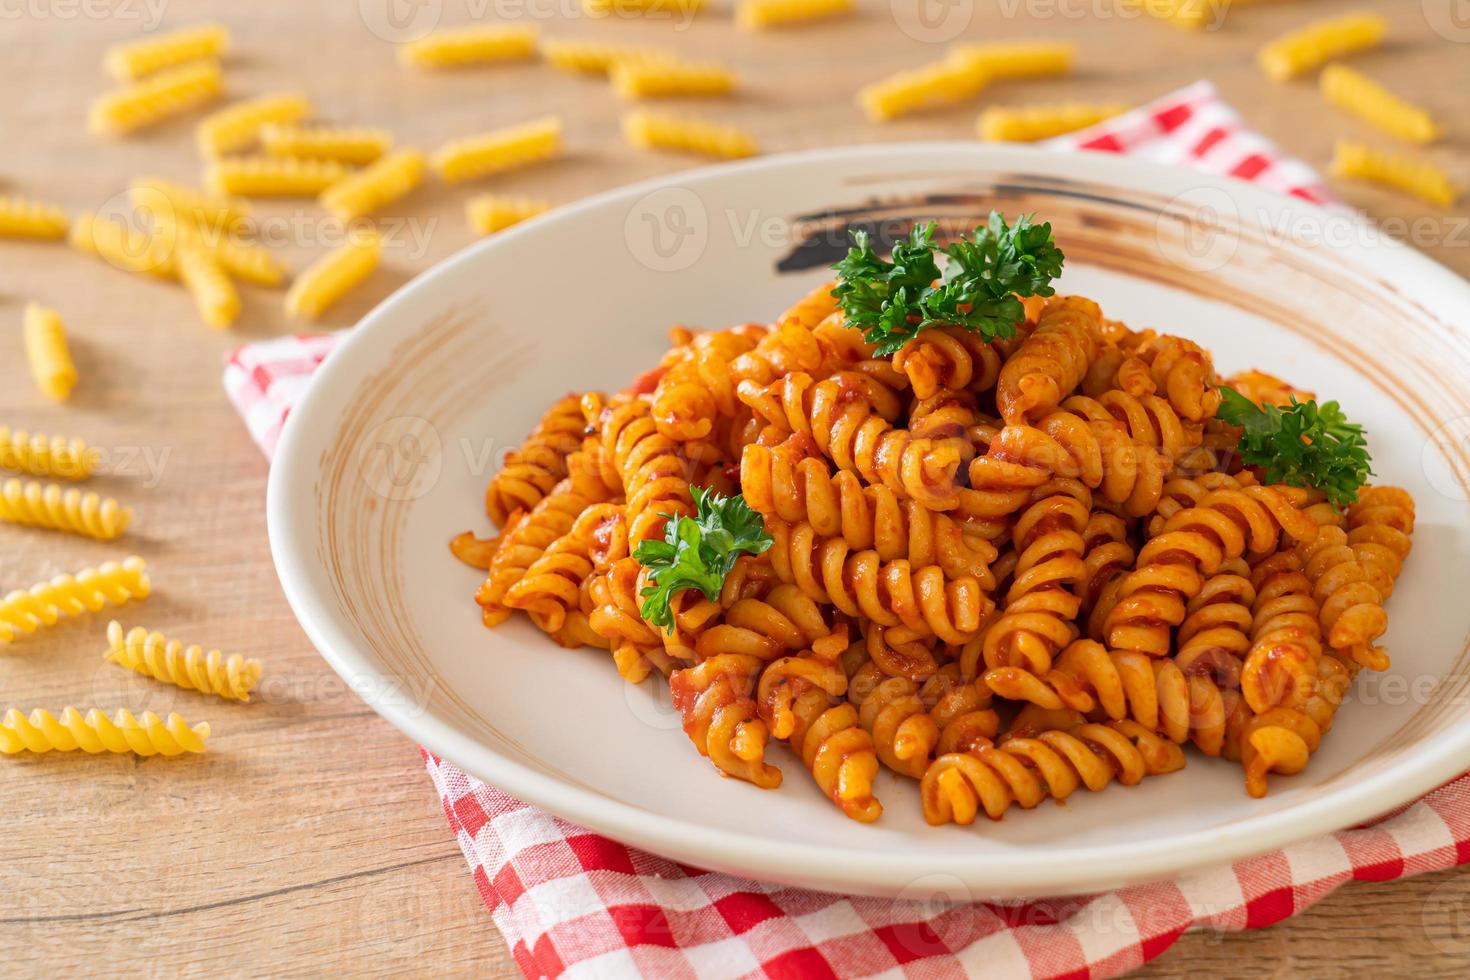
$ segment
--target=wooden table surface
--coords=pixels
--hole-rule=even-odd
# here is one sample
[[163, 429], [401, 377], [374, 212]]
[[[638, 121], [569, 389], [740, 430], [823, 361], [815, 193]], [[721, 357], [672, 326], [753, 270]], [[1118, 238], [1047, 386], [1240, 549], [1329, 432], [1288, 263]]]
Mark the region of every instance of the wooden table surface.
[[[277, 293], [246, 288], [246, 315], [232, 334], [202, 328], [181, 289], [117, 271], [62, 246], [0, 242], [0, 424], [83, 436], [107, 453], [99, 488], [137, 507], [136, 533], [111, 546], [46, 532], [1, 527], [0, 588], [11, 589], [133, 551], [149, 560], [157, 594], [119, 618], [264, 660], [268, 673], [255, 705], [236, 706], [162, 687], [100, 661], [106, 613], [78, 619], [0, 651], [0, 702], [22, 708], [76, 705], [177, 711], [215, 726], [208, 755], [184, 760], [49, 755], [0, 760], [0, 793], [12, 818], [0, 840], [7, 895], [0, 912], [0, 948], [21, 973], [105, 966], [153, 974], [179, 970], [314, 973], [392, 969], [517, 974], [469, 878], [414, 746], [347, 690], [309, 645], [283, 599], [269, 559], [263, 505], [267, 468], [220, 390], [221, 356], [235, 344], [290, 332]], [[86, 135], [87, 102], [109, 85], [99, 66], [106, 45], [150, 30], [221, 18], [234, 34], [227, 75], [233, 93], [304, 90], [328, 120], [391, 126], [402, 143], [424, 145], [554, 110], [567, 118], [568, 159], [499, 181], [505, 191], [562, 201], [689, 165], [693, 161], [629, 150], [617, 136], [618, 104], [603, 84], [530, 65], [448, 74], [409, 73], [396, 64], [383, 0], [354, 3], [29, 0], [0, 8], [0, 191], [54, 200], [74, 211], [114, 207], [129, 177], [150, 174], [197, 182], [190, 117], [120, 142]], [[1196, 35], [1114, 13], [1108, 0], [894, 2], [935, 16], [894, 18], [884, 0], [862, 0], [860, 17], [811, 29], [750, 36], [734, 29], [723, 0], [693, 23], [582, 20], [567, 0], [425, 1], [400, 5], [403, 16], [534, 16], [545, 34], [670, 45], [735, 64], [746, 85], [739, 98], [699, 109], [749, 125], [769, 151], [857, 142], [972, 136], [975, 104], [876, 127], [853, 107], [850, 94], [867, 79], [939, 58], [944, 40], [1065, 35], [1082, 44], [1076, 78], [996, 87], [995, 100], [1119, 99], [1138, 102], [1204, 76], [1287, 151], [1324, 167], [1334, 138], [1345, 133], [1388, 143], [1320, 101], [1311, 83], [1268, 84], [1250, 60], [1261, 40], [1345, 5], [1325, 0], [1239, 6], [1215, 33]], [[1463, 976], [1470, 967], [1470, 875], [1447, 872], [1400, 883], [1351, 885], [1284, 925], [1243, 935], [1190, 935], [1144, 974], [1339, 974]], [[1427, 152], [1470, 183], [1470, 26], [1425, 16], [1418, 0], [1354, 0], [1347, 8], [1378, 8], [1393, 19], [1392, 42], [1359, 63], [1455, 125], [1449, 138]], [[471, 241], [461, 212], [467, 192], [429, 184], [392, 211], [385, 268], [330, 316], [327, 326], [347, 326], [400, 283]], [[43, 401], [27, 377], [17, 323], [29, 298], [60, 309], [69, 326], [81, 381], [65, 408]], [[1470, 233], [1465, 220], [1376, 189], [1342, 185], [1337, 190], [1378, 219], [1411, 219], [1397, 230], [1456, 271], [1470, 276]], [[332, 229], [312, 205], [260, 208], [295, 269], [323, 250]], [[1453, 0], [1424, 0], [1430, 13]]]

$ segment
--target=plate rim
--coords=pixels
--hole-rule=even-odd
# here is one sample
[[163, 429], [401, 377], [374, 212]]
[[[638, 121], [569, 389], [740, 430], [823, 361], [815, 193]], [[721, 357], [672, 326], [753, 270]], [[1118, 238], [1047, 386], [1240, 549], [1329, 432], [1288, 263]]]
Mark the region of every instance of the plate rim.
[[[1415, 758], [1328, 793], [1220, 827], [1137, 842], [1067, 846], [1066, 840], [1017, 847], [1013, 853], [951, 854], [942, 869], [919, 867], [901, 851], [865, 853], [858, 861], [850, 848], [796, 843], [701, 825], [574, 786], [500, 754], [432, 711], [379, 701], [368, 706], [419, 744], [508, 794], [594, 831], [658, 854], [744, 876], [834, 891], [894, 895], [930, 873], [952, 876], [978, 898], [1048, 896], [1105, 890], [1122, 884], [1168, 878], [1242, 859], [1367, 820], [1421, 796], [1460, 774], [1470, 753], [1470, 723], [1419, 743]], [[591, 195], [470, 245], [405, 282], [360, 319], [317, 370], [282, 429], [268, 477], [266, 511], [272, 559], [288, 603], [316, 650], [353, 690], [369, 690], [386, 680], [338, 621], [332, 597], [312, 582], [316, 514], [291, 512], [289, 498], [315, 482], [316, 464], [302, 449], [310, 419], [356, 377], [347, 365], [371, 355], [379, 334], [387, 341], [397, 310], [428, 284], [549, 225], [574, 222], [583, 214], [673, 185], [696, 187], [728, 176], [826, 160], [900, 159], [912, 168], [924, 155], [971, 155], [977, 167], [1068, 176], [1081, 164], [1092, 182], [1129, 188], [1144, 182], [1156, 193], [1177, 195], [1208, 185], [1270, 217], [1302, 213], [1325, 219], [1353, 216], [1231, 178], [1107, 154], [1070, 154], [1030, 147], [1000, 146], [956, 140], [886, 143], [812, 149], [678, 171]], [[1324, 246], [1329, 251], [1401, 267], [1470, 305], [1470, 283], [1430, 257], [1381, 233], [1371, 245], [1356, 240]]]

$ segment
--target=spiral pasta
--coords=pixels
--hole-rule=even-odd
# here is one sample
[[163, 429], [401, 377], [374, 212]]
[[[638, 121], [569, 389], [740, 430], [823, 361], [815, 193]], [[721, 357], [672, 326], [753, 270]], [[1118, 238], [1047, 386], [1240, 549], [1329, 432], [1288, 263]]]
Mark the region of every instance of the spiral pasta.
[[623, 115], [622, 129], [625, 140], [632, 146], [651, 149], [669, 149], [725, 159], [737, 159], [754, 155], [759, 152], [756, 140], [750, 133], [737, 127], [708, 121], [703, 119], [645, 112], [634, 112]]
[[1283, 81], [1316, 68], [1344, 55], [1375, 47], [1380, 44], [1387, 31], [1387, 20], [1378, 14], [1354, 13], [1335, 18], [1317, 21], [1274, 40], [1261, 48], [1258, 53], [1258, 64], [1272, 80]]
[[203, 252], [228, 276], [261, 286], [276, 287], [282, 285], [287, 273], [281, 262], [267, 249], [257, 243], [240, 239], [228, 230], [222, 230], [203, 222], [195, 224], [187, 220], [179, 221], [172, 212], [155, 212], [153, 216], [157, 239], [162, 243], [170, 243], [169, 253], [174, 271], [183, 279], [182, 249], [188, 248]]
[[472, 229], [481, 236], [492, 234], [546, 212], [550, 207], [548, 202], [486, 194], [471, 198], [466, 205], [468, 220]]
[[228, 29], [223, 24], [207, 23], [109, 47], [104, 56], [104, 67], [113, 78], [123, 82], [136, 81], [164, 69], [194, 61], [219, 58], [229, 50], [230, 41]]
[[20, 634], [31, 634], [41, 628], [54, 625], [62, 618], [100, 609], [109, 604], [120, 605], [132, 600], [146, 598], [151, 587], [142, 558], [131, 557], [121, 562], [108, 562], [98, 567], [85, 569], [75, 575], [61, 575], [25, 590], [14, 590], [0, 599], [0, 643], [13, 642]]
[[18, 471], [34, 476], [76, 481], [90, 477], [100, 463], [100, 450], [88, 447], [83, 439], [53, 436], [0, 426], [0, 468]]
[[43, 709], [35, 709], [27, 716], [12, 707], [0, 722], [0, 752], [11, 755], [26, 751], [38, 754], [53, 751], [65, 752], [81, 750], [90, 754], [109, 753], [133, 753], [143, 756], [163, 755], [168, 756], [203, 752], [211, 728], [204, 722], [191, 726], [177, 713], [170, 713], [166, 720], [149, 711], [137, 716], [126, 709], [119, 709], [111, 719], [96, 708], [84, 714], [69, 706], [58, 717]]
[[855, 0], [741, 0], [736, 9], [736, 21], [738, 26], [746, 30], [759, 30], [837, 17], [853, 12]]
[[405, 147], [359, 170], [344, 177], [321, 192], [318, 199], [322, 206], [337, 217], [345, 221], [366, 216], [396, 201], [409, 193], [421, 183], [427, 163], [422, 153], [415, 149]]
[[63, 239], [67, 236], [69, 220], [64, 210], [47, 203], [11, 196], [0, 198], [0, 237], [40, 239], [45, 240]]
[[123, 534], [132, 519], [132, 510], [119, 504], [116, 500], [76, 489], [64, 489], [58, 485], [8, 478], [0, 488], [0, 521], [26, 526], [53, 529], [106, 541], [115, 539]]
[[977, 121], [977, 133], [981, 139], [991, 141], [1035, 142], [1083, 129], [1121, 114], [1129, 108], [1124, 103], [1061, 103], [1014, 108], [995, 106], [983, 110]]
[[208, 194], [195, 189], [156, 177], [144, 177], [129, 181], [129, 202], [139, 210], [147, 213], [156, 220], [197, 222], [207, 227], [224, 231], [233, 230], [244, 222], [251, 212], [247, 203], [233, 198]]
[[381, 240], [375, 232], [354, 232], [346, 243], [315, 262], [299, 275], [286, 295], [284, 303], [286, 314], [314, 320], [370, 276], [377, 267], [381, 251]]
[[251, 691], [261, 676], [262, 666], [258, 660], [245, 658], [238, 654], [226, 657], [217, 650], [206, 652], [198, 645], [186, 647], [178, 641], [140, 627], [125, 632], [121, 624], [114, 619], [107, 625], [108, 649], [103, 653], [104, 660], [115, 663], [139, 673], [184, 689], [214, 695], [228, 700], [249, 701]]
[[1438, 138], [1442, 131], [1428, 110], [1404, 101], [1372, 79], [1344, 64], [1332, 63], [1325, 67], [1320, 76], [1320, 91], [1326, 100], [1351, 113], [1390, 135], [1415, 143], [1429, 143]]
[[95, 134], [125, 135], [158, 123], [214, 101], [223, 92], [223, 75], [217, 62], [199, 61], [163, 70], [143, 80], [97, 98], [89, 109], [89, 130]]
[[609, 72], [609, 78], [615, 92], [625, 100], [660, 97], [713, 96], [727, 94], [736, 87], [737, 79], [732, 71], [719, 64], [640, 59], [614, 62]]
[[514, 25], [486, 24], [434, 31], [421, 39], [398, 46], [398, 59], [406, 67], [438, 69], [457, 68], [471, 65], [531, 59], [536, 52], [537, 30], [533, 25]]
[[453, 183], [474, 179], [523, 167], [558, 156], [562, 151], [562, 121], [557, 116], [545, 116], [529, 122], [445, 143], [432, 155], [431, 166], [444, 181]]
[[171, 244], [159, 236], [142, 232], [120, 221], [84, 213], [73, 220], [68, 236], [68, 244], [78, 251], [98, 257], [114, 267], [128, 272], [148, 274], [158, 278], [170, 279], [177, 278], [177, 269]]
[[262, 149], [269, 155], [333, 160], [352, 165], [364, 165], [372, 163], [387, 153], [393, 146], [393, 137], [390, 131], [378, 128], [352, 127], [313, 126], [285, 123], [270, 123], [260, 127], [259, 136]]
[[754, 697], [756, 679], [763, 664], [758, 658], [739, 654], [717, 654], [694, 666], [676, 670], [669, 679], [675, 709], [683, 720], [684, 729], [697, 748], [724, 774], [750, 782], [762, 788], [776, 788], [783, 778], [780, 770], [764, 762], [769, 733], [766, 723], [760, 719]]
[[511, 514], [518, 510], [529, 511], [546, 496], [567, 473], [566, 460], [582, 443], [584, 424], [581, 408], [581, 395], [573, 393], [558, 401], [549, 409], [519, 448], [507, 454], [502, 466], [487, 486], [485, 500], [487, 514], [497, 527], [505, 528]]
[[1058, 76], [1071, 73], [1075, 59], [1076, 45], [1065, 41], [1006, 41], [980, 44], [956, 44], [950, 51], [950, 60], [980, 68], [992, 79], [1011, 79]]
[[939, 106], [957, 103], [977, 96], [992, 77], [984, 65], [973, 60], [953, 58], [917, 68], [900, 72], [860, 89], [856, 97], [857, 104], [873, 122], [882, 122]]
[[222, 265], [211, 251], [193, 236], [179, 238], [176, 259], [179, 277], [191, 294], [201, 318], [208, 326], [225, 330], [238, 319], [241, 311], [241, 301], [238, 293]]
[[1365, 145], [1345, 140], [1338, 140], [1329, 172], [1336, 176], [1373, 182], [1402, 191], [1434, 205], [1448, 208], [1458, 200], [1461, 190], [1444, 170], [1429, 161], [1374, 149]]
[[315, 197], [350, 174], [350, 169], [338, 161], [267, 156], [240, 156], [215, 158], [206, 168], [204, 180], [211, 192], [221, 195], [238, 195], [248, 197]]
[[648, 60], [673, 60], [673, 56], [663, 50], [604, 42], [573, 39], [547, 39], [541, 43], [540, 51], [551, 65], [562, 70], [596, 74], [607, 74], [616, 63], [625, 61]]
[[1001, 369], [996, 388], [996, 407], [1007, 424], [1022, 424], [1055, 410], [1069, 393], [1080, 385], [1090, 363], [1097, 357], [1101, 343], [1102, 313], [1095, 303], [1080, 297], [1061, 297], [1047, 303], [1033, 332]]
[[263, 127], [271, 124], [294, 123], [309, 116], [313, 111], [311, 103], [303, 93], [288, 92], [270, 94], [235, 104], [210, 115], [201, 121], [196, 128], [196, 142], [200, 153], [207, 157], [217, 157], [247, 149], [256, 142]]
[[43, 394], [58, 402], [67, 400], [77, 381], [77, 372], [71, 357], [64, 326], [59, 313], [31, 301], [26, 307], [23, 316], [23, 336], [29, 369], [34, 381]]

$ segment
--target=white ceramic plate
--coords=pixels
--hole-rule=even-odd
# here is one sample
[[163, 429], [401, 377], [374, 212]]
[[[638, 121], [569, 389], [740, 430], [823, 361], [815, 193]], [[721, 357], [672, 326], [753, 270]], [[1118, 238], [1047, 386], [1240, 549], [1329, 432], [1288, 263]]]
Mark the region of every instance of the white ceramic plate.
[[[1379, 239], [1354, 219], [1228, 181], [1106, 157], [944, 143], [825, 150], [701, 170], [601, 195], [488, 239], [417, 278], [370, 314], [322, 368], [286, 429], [269, 483], [269, 526], [275, 562], [292, 607], [323, 656], [383, 715], [412, 738], [507, 792], [619, 840], [702, 867], [832, 891], [982, 898], [1081, 892], [1178, 874], [1363, 821], [1423, 793], [1470, 766], [1470, 710], [1465, 703], [1470, 604], [1462, 597], [1470, 545], [1470, 397], [1470, 286], [1418, 253]], [[682, 734], [661, 685], [624, 685], [601, 650], [561, 650], [520, 620], [487, 632], [471, 599], [479, 577], [449, 556], [447, 540], [467, 527], [485, 533], [482, 490], [502, 451], [517, 444], [550, 402], [571, 390], [617, 389], [656, 361], [671, 323], [711, 327], [768, 319], [823, 277], [849, 222], [943, 218], [972, 225], [992, 207], [1049, 218], [1069, 259], [1062, 288], [1097, 298], [1109, 316], [1190, 336], [1212, 348], [1223, 372], [1259, 365], [1340, 402], [1368, 428], [1380, 481], [1408, 486], [1420, 502], [1414, 552], [1391, 604], [1393, 671], [1363, 681], [1304, 775], [1274, 778], [1268, 799], [1246, 798], [1238, 766], [1193, 755], [1186, 772], [966, 827], [925, 825], [914, 785], [885, 772], [877, 785], [886, 813], [876, 826], [849, 822], [821, 796], [785, 748], [772, 749], [788, 778], [774, 793], [719, 777]]]

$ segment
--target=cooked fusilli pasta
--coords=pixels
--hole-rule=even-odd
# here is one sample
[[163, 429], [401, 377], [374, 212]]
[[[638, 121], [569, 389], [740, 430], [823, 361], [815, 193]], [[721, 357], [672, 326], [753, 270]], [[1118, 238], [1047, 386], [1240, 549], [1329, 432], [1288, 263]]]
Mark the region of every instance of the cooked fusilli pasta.
[[212, 61], [200, 61], [161, 71], [144, 80], [101, 96], [92, 103], [89, 113], [89, 129], [95, 134], [124, 135], [153, 125], [213, 101], [223, 93], [223, 78], [219, 65]]
[[31, 301], [25, 308], [23, 316], [23, 337], [30, 373], [40, 391], [54, 401], [66, 401], [77, 381], [77, 372], [70, 354], [65, 328], [59, 313]]
[[68, 232], [69, 220], [64, 209], [48, 204], [18, 197], [0, 197], [0, 237], [52, 240], [65, 238]]
[[206, 652], [198, 645], [186, 647], [180, 642], [140, 627], [125, 632], [121, 624], [114, 619], [107, 625], [108, 648], [103, 655], [104, 659], [158, 680], [186, 689], [214, 695], [228, 700], [249, 701], [252, 689], [261, 677], [262, 667], [259, 661], [236, 654], [226, 657], [217, 650]]
[[1265, 73], [1275, 81], [1283, 81], [1317, 68], [1337, 58], [1379, 45], [1387, 32], [1387, 21], [1380, 14], [1355, 13], [1314, 22], [1278, 38], [1262, 47], [1258, 53], [1258, 62]]
[[122, 82], [136, 81], [161, 70], [194, 61], [219, 58], [228, 51], [230, 39], [228, 29], [223, 24], [211, 23], [182, 29], [143, 39], [111, 46], [105, 53], [104, 66], [110, 75]]
[[284, 308], [289, 316], [315, 320], [353, 289], [367, 279], [377, 268], [381, 251], [381, 240], [376, 232], [354, 231], [345, 243], [318, 260], [298, 275], [285, 297]]
[[531, 59], [536, 53], [537, 29], [531, 25], [515, 25], [487, 24], [440, 30], [420, 39], [398, 46], [398, 58], [402, 65], [418, 68], [457, 68], [471, 65]]
[[522, 167], [561, 155], [563, 124], [559, 117], [547, 116], [529, 122], [471, 137], [451, 141], [441, 146], [433, 155], [431, 162], [436, 173], [445, 181], [453, 183], [474, 179]]
[[166, 721], [150, 711], [137, 716], [126, 709], [119, 709], [111, 719], [98, 709], [90, 709], [85, 715], [69, 706], [58, 717], [43, 709], [35, 709], [27, 716], [12, 707], [0, 722], [0, 752], [11, 755], [26, 751], [33, 753], [83, 751], [93, 755], [105, 752], [172, 756], [203, 751], [211, 729], [206, 722], [190, 726], [178, 713], [170, 713]]
[[33, 586], [27, 590], [14, 590], [0, 599], [0, 643], [11, 642], [21, 635], [34, 633], [41, 628], [55, 625], [61, 618], [99, 610], [108, 604], [121, 605], [131, 600], [147, 598], [150, 586], [144, 561], [136, 556], [120, 562], [108, 562], [98, 567], [85, 569], [75, 575], [61, 575]]
[[1448, 208], [1458, 200], [1461, 190], [1442, 169], [1429, 161], [1374, 149], [1365, 145], [1340, 139], [1336, 145], [1330, 173], [1339, 177], [1369, 181], [1396, 189], [1438, 206]]

